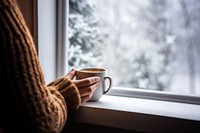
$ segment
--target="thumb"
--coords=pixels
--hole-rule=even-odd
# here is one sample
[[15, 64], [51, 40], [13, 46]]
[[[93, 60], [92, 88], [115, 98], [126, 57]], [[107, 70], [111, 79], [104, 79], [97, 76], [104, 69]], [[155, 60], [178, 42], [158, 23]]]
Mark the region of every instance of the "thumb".
[[65, 78], [66, 77], [70, 79], [73, 79], [75, 76], [76, 71], [77, 70], [73, 69], [67, 74], [66, 74]]

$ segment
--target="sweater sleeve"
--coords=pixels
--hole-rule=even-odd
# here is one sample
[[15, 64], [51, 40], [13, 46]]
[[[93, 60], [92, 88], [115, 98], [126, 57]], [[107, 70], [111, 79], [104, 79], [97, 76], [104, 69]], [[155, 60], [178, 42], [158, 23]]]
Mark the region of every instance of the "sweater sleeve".
[[[28, 29], [16, 3], [14, 0], [0, 0], [0, 41], [1, 39], [0, 48], [0, 73], [1, 77], [0, 100], [1, 104], [0, 121], [3, 130], [10, 132], [15, 131], [13, 132], [42, 133], [57, 133], [61, 131], [67, 119], [67, 115], [69, 110], [76, 110], [80, 103], [80, 97], [77, 89], [70, 79], [65, 78], [61, 78], [56, 80], [46, 87], [45, 83], [44, 78], [40, 65], [35, 47], [30, 33]], [[59, 79], [59, 83], [57, 82]]]
[[54, 88], [61, 93], [61, 94], [65, 99], [69, 112], [72, 112], [77, 110], [80, 104], [81, 99], [80, 98], [79, 92], [75, 85], [73, 84], [71, 80], [66, 77], [60, 77], [58, 78], [52, 82], [47, 85], [48, 87], [52, 87]]

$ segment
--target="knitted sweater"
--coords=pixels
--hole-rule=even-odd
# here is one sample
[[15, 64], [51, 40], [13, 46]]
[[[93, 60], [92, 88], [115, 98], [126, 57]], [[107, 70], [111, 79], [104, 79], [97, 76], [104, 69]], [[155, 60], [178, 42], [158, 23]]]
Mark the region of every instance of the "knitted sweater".
[[65, 77], [61, 77], [57, 79], [48, 85], [45, 85], [44, 77], [42, 72], [32, 37], [26, 25], [22, 15], [15, 1], [16, 0], [0, 0], [0, 77], [1, 75], [0, 84], [0, 126], [4, 132], [15, 132], [38, 133], [56, 133], [61, 132], [66, 122], [67, 117], [69, 113], [74, 111], [79, 108], [80, 102], [80, 95], [76, 87], [71, 80]]

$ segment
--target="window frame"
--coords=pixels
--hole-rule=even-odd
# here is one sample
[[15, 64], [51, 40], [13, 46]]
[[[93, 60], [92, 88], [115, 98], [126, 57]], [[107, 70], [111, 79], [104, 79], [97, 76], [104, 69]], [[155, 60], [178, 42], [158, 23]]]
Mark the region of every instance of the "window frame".
[[67, 30], [68, 26], [68, 18], [69, 8], [68, 6], [69, 0], [60, 0], [58, 1], [57, 2], [57, 42], [56, 47], [57, 45], [56, 54], [56, 60], [57, 58], [56, 65], [56, 77], [62, 76], [62, 75], [67, 73], [68, 67], [68, 36], [67, 38], [68, 34]]
[[192, 95], [186, 94], [188, 95], [182, 94], [177, 94], [169, 92], [165, 92], [149, 90], [144, 90], [133, 88], [117, 87], [113, 87], [108, 94], [114, 96], [120, 96], [125, 97], [138, 98], [147, 99], [158, 100], [174, 102], [187, 103], [192, 104], [196, 104], [200, 105], [200, 96], [198, 95], [190, 94]]
[[52, 81], [56, 78], [56, 51], [57, 37], [56, 39], [57, 31], [56, 33], [57, 25], [57, 5], [56, 1], [52, 0], [41, 0], [43, 1], [38, 1], [38, 11], [37, 9], [38, 15], [38, 54], [40, 62], [43, 72], [46, 83], [48, 83]]

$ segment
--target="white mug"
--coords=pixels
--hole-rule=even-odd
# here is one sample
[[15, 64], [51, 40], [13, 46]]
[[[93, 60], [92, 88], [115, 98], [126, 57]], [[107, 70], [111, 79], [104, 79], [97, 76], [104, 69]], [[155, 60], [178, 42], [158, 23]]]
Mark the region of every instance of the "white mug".
[[[99, 76], [100, 78], [100, 84], [93, 94], [90, 100], [88, 101], [98, 101], [104, 94], [108, 93], [111, 88], [112, 84], [112, 78], [108, 76], [106, 76], [106, 69], [100, 68], [85, 68], [77, 70], [76, 75], [76, 79], [83, 79], [89, 77], [95, 76]], [[110, 81], [107, 83], [109, 83], [107, 89], [106, 86], [106, 80]]]

